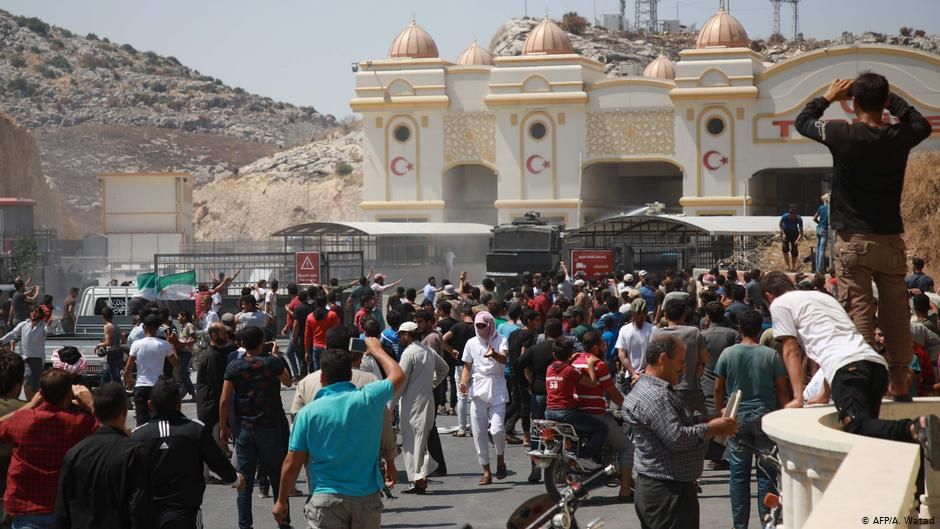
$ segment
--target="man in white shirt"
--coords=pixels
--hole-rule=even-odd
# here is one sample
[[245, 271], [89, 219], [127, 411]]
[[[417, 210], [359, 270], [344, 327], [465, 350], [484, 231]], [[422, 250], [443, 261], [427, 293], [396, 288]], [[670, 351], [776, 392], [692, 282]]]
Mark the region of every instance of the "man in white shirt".
[[204, 313], [201, 322], [201, 330], [208, 331], [210, 325], [214, 323], [220, 322], [220, 317], [217, 311], [212, 308], [213, 302], [211, 297], [203, 297], [201, 300], [203, 307], [203, 311]]
[[798, 291], [785, 273], [774, 271], [763, 276], [760, 281], [764, 298], [770, 306], [774, 336], [783, 344], [783, 355], [794, 397], [785, 407], [798, 409], [804, 405], [803, 386], [804, 375], [801, 345], [809, 358], [818, 363], [830, 387], [832, 398], [845, 431], [866, 436], [906, 442], [920, 442], [927, 458], [935, 470], [940, 469], [940, 419], [935, 415], [923, 416], [915, 420], [883, 420], [878, 418], [882, 399], [888, 387], [888, 375], [887, 362], [863, 338], [844, 309], [832, 296], [816, 291]]
[[265, 312], [258, 310], [256, 299], [250, 295], [245, 295], [240, 298], [240, 302], [241, 312], [235, 315], [236, 329], [239, 331], [248, 327], [257, 327], [264, 330], [268, 322], [268, 316]]
[[[495, 321], [490, 312], [482, 311], [475, 316], [474, 323], [476, 336], [467, 341], [462, 354], [464, 365], [459, 386], [459, 392], [465, 394], [469, 393], [471, 400], [470, 406], [471, 424], [475, 446], [483, 473], [478, 485], [487, 485], [492, 483], [492, 475], [489, 462], [487, 423], [497, 454], [497, 464], [496, 479], [504, 479], [507, 474], [504, 458], [506, 435], [504, 424], [506, 403], [509, 399], [508, 391], [504, 376], [504, 368], [507, 358], [508, 347], [506, 341], [496, 332]], [[472, 373], [472, 387], [470, 384]]]
[[43, 310], [37, 305], [30, 310], [29, 319], [20, 322], [8, 333], [0, 339], [0, 345], [14, 341], [18, 342], [20, 355], [25, 359], [26, 366], [24, 392], [27, 400], [31, 400], [35, 394], [39, 391], [40, 379], [44, 366], [45, 355], [46, 327], [43, 321]]
[[[148, 402], [152, 389], [163, 373], [164, 361], [167, 360], [174, 368], [179, 364], [179, 360], [172, 344], [176, 344], [176, 336], [171, 334], [166, 341], [155, 337], [161, 322], [160, 314], [150, 313], [143, 316], [143, 326], [146, 336], [134, 342], [130, 348], [129, 357], [124, 369], [124, 375], [125, 387], [129, 390], [133, 390], [136, 421], [138, 427], [150, 421], [150, 414]], [[133, 375], [133, 370], [136, 363], [137, 367], [136, 381]]]
[[[620, 329], [616, 343], [616, 347], [623, 370], [631, 381], [639, 377], [639, 373], [645, 368], [646, 360], [646, 349], [655, 326], [648, 321], [647, 305], [643, 298], [637, 298], [631, 302], [632, 321]], [[623, 388], [629, 392], [630, 382], [623, 384]]]

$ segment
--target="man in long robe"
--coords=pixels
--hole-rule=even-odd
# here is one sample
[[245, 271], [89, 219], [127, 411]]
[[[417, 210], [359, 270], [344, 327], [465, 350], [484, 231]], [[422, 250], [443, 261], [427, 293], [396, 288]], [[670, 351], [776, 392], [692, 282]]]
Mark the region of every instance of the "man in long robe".
[[400, 409], [403, 457], [405, 469], [412, 486], [401, 492], [409, 494], [424, 494], [427, 486], [426, 477], [436, 469], [438, 465], [430, 456], [427, 448], [429, 435], [434, 423], [435, 414], [433, 388], [447, 377], [449, 368], [445, 361], [437, 354], [418, 340], [418, 326], [413, 322], [404, 322], [399, 329], [399, 340], [403, 348], [400, 365], [405, 375], [405, 382], [400, 395]]

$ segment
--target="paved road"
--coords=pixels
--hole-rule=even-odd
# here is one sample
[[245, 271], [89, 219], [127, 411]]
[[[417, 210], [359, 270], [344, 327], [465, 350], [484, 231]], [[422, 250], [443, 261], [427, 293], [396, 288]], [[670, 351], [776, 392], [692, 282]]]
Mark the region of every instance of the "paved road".
[[[508, 477], [504, 480], [495, 480], [491, 486], [479, 487], [477, 483], [481, 472], [476, 460], [472, 438], [455, 438], [449, 435], [441, 435], [449, 473], [445, 478], [431, 478], [426, 496], [401, 495], [399, 491], [407, 485], [398, 484], [395, 489], [396, 499], [387, 501], [381, 527], [389, 529], [451, 528], [462, 529], [468, 523], [475, 529], [496, 529], [505, 527], [507, 518], [518, 505], [531, 497], [544, 492], [544, 486], [529, 484], [526, 480], [529, 469], [528, 459], [521, 446], [510, 446], [507, 450]], [[706, 471], [701, 481], [703, 492], [700, 496], [701, 527], [711, 529], [730, 527], [730, 505], [728, 497], [728, 472]], [[610, 529], [640, 528], [633, 505], [616, 504], [610, 501], [617, 493], [617, 488], [602, 488], [595, 491], [587, 504], [576, 513], [582, 525], [601, 515]], [[205, 529], [236, 529], [235, 492], [230, 486], [212, 485], [207, 488], [203, 505], [203, 519]], [[256, 489], [254, 503], [255, 529], [276, 528], [269, 511], [273, 500], [258, 498]], [[302, 512], [305, 498], [291, 498], [291, 511], [295, 529], [306, 528]], [[444, 427], [456, 425], [455, 417], [438, 417], [438, 427]], [[759, 528], [755, 502], [752, 507], [750, 528]], [[195, 417], [195, 405], [186, 401], [182, 411], [191, 417]], [[282, 394], [286, 410], [294, 390], [284, 390]], [[406, 482], [402, 460], [399, 456], [400, 483]], [[308, 491], [306, 481], [303, 477], [297, 486], [303, 491]], [[756, 493], [756, 483], [751, 489]]]

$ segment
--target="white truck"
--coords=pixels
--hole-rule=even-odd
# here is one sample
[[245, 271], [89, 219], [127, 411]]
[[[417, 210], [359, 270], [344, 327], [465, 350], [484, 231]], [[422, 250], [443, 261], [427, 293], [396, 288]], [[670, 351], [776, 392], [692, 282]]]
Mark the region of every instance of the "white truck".
[[[103, 330], [104, 324], [100, 314], [105, 307], [110, 307], [114, 313], [113, 323], [119, 328], [122, 334], [129, 333], [133, 325], [133, 314], [148, 301], [134, 296], [139, 292], [136, 287], [124, 286], [94, 286], [85, 288], [75, 306], [75, 314], [76, 320], [74, 334], [48, 334], [46, 344], [46, 365], [51, 366], [52, 352], [64, 346], [75, 346], [85, 358], [86, 362], [84, 381], [90, 385], [96, 385], [106, 360], [96, 355], [95, 346], [103, 340]], [[158, 302], [169, 307], [173, 317], [181, 310], [194, 311], [194, 302], [190, 300], [182, 301]]]

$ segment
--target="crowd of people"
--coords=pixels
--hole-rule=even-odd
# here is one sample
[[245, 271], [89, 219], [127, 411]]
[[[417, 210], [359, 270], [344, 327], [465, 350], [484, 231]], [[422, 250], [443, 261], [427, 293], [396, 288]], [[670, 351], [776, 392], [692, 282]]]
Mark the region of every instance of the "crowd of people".
[[[506, 445], [538, 446], [530, 428], [534, 419], [569, 423], [584, 440], [576, 464], [591, 470], [605, 445], [618, 455], [620, 502], [633, 504], [643, 529], [699, 527], [698, 480], [705, 467], [729, 470], [730, 518], [735, 529], [749, 526], [752, 468], [756, 460], [759, 497], [775, 488], [776, 472], [756, 456], [773, 447], [760, 422], [771, 411], [831, 401], [846, 432], [921, 445], [927, 464], [940, 469], [940, 418], [927, 416], [895, 421], [878, 418], [884, 396], [903, 401], [940, 392], [940, 344], [934, 283], [917, 257], [908, 277], [898, 205], [907, 151], [924, 138], [924, 120], [875, 74], [864, 73], [853, 81], [836, 80], [824, 95], [809, 102], [796, 121], [799, 132], [830, 147], [835, 161], [832, 200], [816, 213], [835, 236], [834, 274], [811, 277], [727, 266], [707, 270], [621, 271], [610, 277], [571, 275], [562, 260], [557, 270], [522, 274], [517, 284], [499, 285], [489, 276], [476, 285], [465, 272], [453, 283], [431, 277], [422, 288], [406, 288], [373, 271], [348, 285], [288, 285], [283, 298], [276, 280], [243, 287], [236, 312], [223, 312], [223, 297], [239, 272], [198, 287], [193, 314], [150, 304], [138, 308], [133, 329], [118, 329], [111, 310], [102, 310], [103, 339], [97, 347], [106, 364], [94, 393], [75, 381], [83, 360], [67, 347], [57, 351], [52, 369], [44, 369], [45, 337], [51, 299], [40, 301], [38, 289], [18, 280], [3, 314], [6, 331], [0, 339], [0, 361], [0, 477], [5, 517], [14, 529], [117, 528], [194, 529], [201, 526], [200, 508], [207, 484], [232, 484], [239, 529], [254, 527], [254, 487], [273, 501], [271, 512], [279, 528], [291, 527], [290, 497], [308, 496], [303, 512], [308, 528], [377, 529], [381, 524], [383, 490], [397, 485], [399, 452], [408, 482], [402, 494], [429, 494], [429, 477], [448, 475], [436, 417], [455, 415], [454, 438], [472, 436], [483, 488], [508, 476]], [[793, 211], [780, 220], [788, 269], [794, 270], [803, 221]], [[820, 120], [828, 104], [853, 96], [858, 124]], [[195, 398], [197, 420], [180, 413], [185, 395]], [[528, 481], [549, 479], [532, 460]], [[286, 411], [281, 391], [297, 386]], [[607, 413], [616, 408], [626, 417], [622, 426]], [[308, 491], [298, 490], [300, 471], [306, 471]], [[825, 263], [825, 244], [818, 247], [817, 268]], [[884, 107], [900, 122], [883, 123]], [[278, 313], [284, 310], [286, 323], [278, 329]], [[287, 337], [283, 354], [276, 337]], [[136, 428], [127, 428], [132, 409]]]

